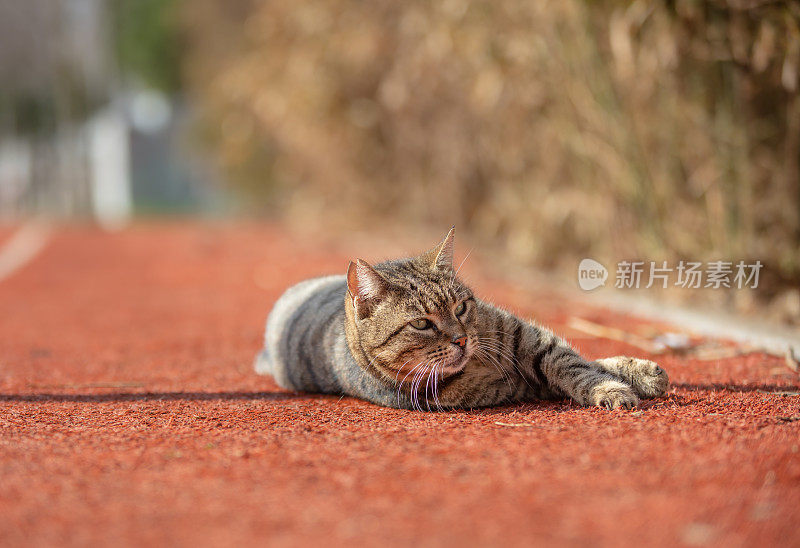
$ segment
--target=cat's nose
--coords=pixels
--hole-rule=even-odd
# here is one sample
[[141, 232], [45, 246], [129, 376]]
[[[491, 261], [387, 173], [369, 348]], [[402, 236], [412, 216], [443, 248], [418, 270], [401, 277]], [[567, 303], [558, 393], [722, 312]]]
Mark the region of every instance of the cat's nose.
[[455, 335], [452, 339], [453, 344], [455, 344], [462, 348], [464, 348], [466, 344], [467, 339], [466, 335]]

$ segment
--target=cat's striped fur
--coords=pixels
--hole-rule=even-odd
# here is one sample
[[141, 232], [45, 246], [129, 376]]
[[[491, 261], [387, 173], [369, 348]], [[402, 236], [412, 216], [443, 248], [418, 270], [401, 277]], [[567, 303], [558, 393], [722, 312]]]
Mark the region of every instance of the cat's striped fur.
[[669, 383], [666, 372], [651, 361], [619, 356], [588, 362], [558, 336], [479, 299], [457, 277], [452, 265], [453, 229], [439, 246], [419, 257], [386, 262], [373, 267], [361, 260], [350, 264], [347, 276], [333, 276], [305, 281], [287, 290], [274, 307], [267, 322], [265, 347], [256, 360], [256, 371], [274, 376], [279, 385], [289, 389], [355, 396], [385, 406], [424, 410], [479, 407], [513, 402], [568, 397], [583, 405], [633, 408], [641, 398], [663, 396]]

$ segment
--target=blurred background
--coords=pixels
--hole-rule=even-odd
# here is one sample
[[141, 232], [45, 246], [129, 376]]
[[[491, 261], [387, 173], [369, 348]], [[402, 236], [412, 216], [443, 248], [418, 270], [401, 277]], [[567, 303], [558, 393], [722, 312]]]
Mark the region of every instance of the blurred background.
[[[230, 0], [1, 0], [0, 5], [0, 222], [13, 223], [32, 218], [95, 222], [113, 230], [140, 218], [187, 216], [281, 222], [290, 227], [335, 232], [456, 226], [476, 244], [516, 264], [574, 279], [578, 261], [589, 256], [611, 266], [620, 260], [665, 261], [759, 260], [764, 264], [758, 291], [706, 291], [702, 301], [800, 326], [800, 3], [753, 0], [668, 1], [583, 0], [462, 2], [320, 0], [313, 2]], [[684, 288], [668, 298], [696, 299]]]

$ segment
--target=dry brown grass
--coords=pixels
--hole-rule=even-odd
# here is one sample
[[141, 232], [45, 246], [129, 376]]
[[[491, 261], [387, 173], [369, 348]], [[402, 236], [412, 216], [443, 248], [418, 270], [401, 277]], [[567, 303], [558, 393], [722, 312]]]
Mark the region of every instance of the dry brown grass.
[[234, 0], [195, 0], [185, 4], [189, 82], [207, 109], [215, 147], [236, 181], [293, 219], [363, 223], [386, 219], [407, 223], [449, 222], [495, 242], [519, 261], [554, 268], [575, 266], [575, 257], [588, 255], [610, 262], [626, 258], [665, 260], [762, 259], [766, 286], [776, 289], [796, 286], [800, 277], [800, 97], [797, 90], [800, 59], [800, 4], [738, 0], [653, 2], [555, 0], [539, 2], [411, 2], [332, 0], [305, 3]]

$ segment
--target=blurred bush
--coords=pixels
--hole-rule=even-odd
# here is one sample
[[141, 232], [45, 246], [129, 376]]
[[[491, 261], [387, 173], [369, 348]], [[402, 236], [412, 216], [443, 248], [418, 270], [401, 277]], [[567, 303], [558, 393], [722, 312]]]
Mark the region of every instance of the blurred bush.
[[187, 53], [186, 74], [189, 90], [207, 107], [209, 135], [234, 180], [271, 207], [296, 220], [453, 224], [495, 242], [516, 259], [541, 266], [574, 268], [579, 255], [614, 261], [626, 258], [663, 260], [762, 259], [766, 284], [776, 288], [797, 284], [800, 274], [800, 100], [797, 89], [800, 60], [800, 3], [750, 0], [598, 1], [372, 1], [260, 2], [247, 0], [196, 0], [182, 4]]

